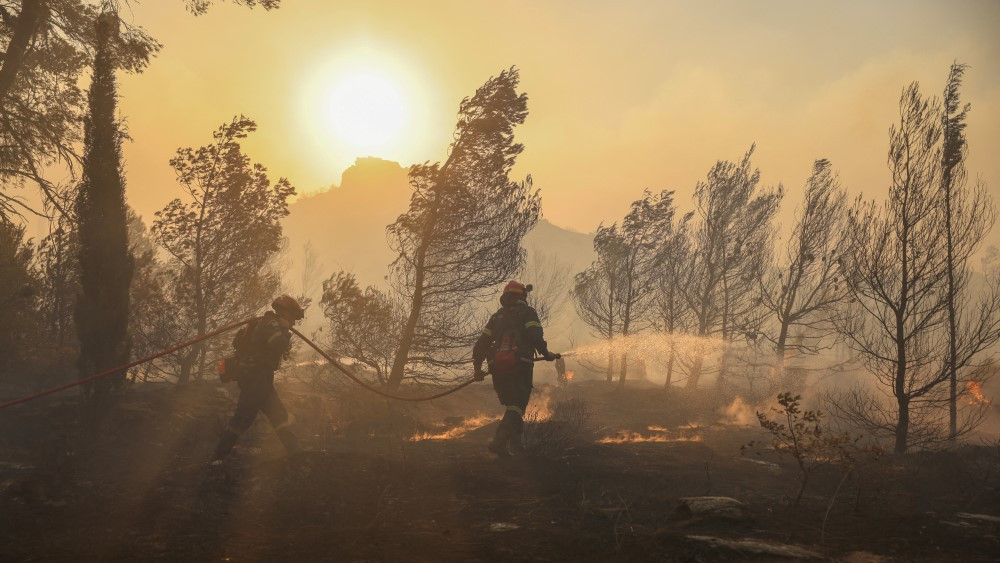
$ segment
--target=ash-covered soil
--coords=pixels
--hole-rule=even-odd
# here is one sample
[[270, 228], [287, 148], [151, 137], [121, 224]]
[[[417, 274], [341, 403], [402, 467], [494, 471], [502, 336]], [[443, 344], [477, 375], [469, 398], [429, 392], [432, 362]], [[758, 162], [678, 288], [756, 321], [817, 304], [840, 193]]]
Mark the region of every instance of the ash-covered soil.
[[[861, 456], [850, 466], [834, 464], [817, 469], [799, 506], [792, 506], [799, 476], [795, 463], [766, 450], [743, 456], [740, 446], [768, 437], [712, 393], [637, 387], [621, 390], [596, 383], [537, 388], [535, 422], [529, 431], [528, 456], [498, 460], [484, 449], [501, 412], [487, 382], [436, 402], [413, 405], [388, 402], [349, 388], [320, 391], [303, 383], [284, 383], [279, 390], [298, 421], [295, 427], [308, 451], [288, 458], [264, 420], [259, 421], [222, 468], [206, 463], [233, 406], [233, 397], [217, 385], [192, 385], [186, 390], [153, 386], [131, 390], [99, 425], [84, 423], [78, 401], [61, 397], [0, 411], [0, 559], [7, 561], [511, 561], [850, 561], [996, 561], [1000, 552], [1000, 523], [973, 515], [1000, 516], [1000, 453], [995, 445], [967, 445], [950, 452]], [[684, 497], [727, 496], [741, 503], [736, 510], [697, 513], [679, 508]]]

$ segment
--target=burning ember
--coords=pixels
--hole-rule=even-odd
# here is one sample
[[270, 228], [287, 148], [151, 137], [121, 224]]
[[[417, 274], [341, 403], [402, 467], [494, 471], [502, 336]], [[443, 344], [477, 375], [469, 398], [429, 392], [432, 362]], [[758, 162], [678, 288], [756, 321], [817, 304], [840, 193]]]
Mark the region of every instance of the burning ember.
[[568, 370], [567, 370], [565, 375], [566, 379], [567, 382], [572, 381], [575, 375], [574, 371]]
[[969, 403], [970, 405], [983, 404], [990, 402], [982, 393], [981, 383], [973, 380], [967, 384], [967, 390], [970, 396]]
[[433, 433], [427, 432], [410, 437], [409, 441], [438, 440], [448, 440], [458, 438], [468, 433], [484, 426], [498, 420], [501, 417], [495, 416], [477, 415], [479, 416], [465, 419], [458, 425], [454, 427], [438, 433]]
[[652, 425], [647, 427], [649, 435], [629, 430], [624, 430], [618, 431], [615, 435], [602, 438], [597, 443], [608, 444], [633, 443], [659, 442], [663, 443], [668, 442], [701, 442], [703, 438], [699, 435], [688, 436], [675, 434], [672, 435], [666, 427]]

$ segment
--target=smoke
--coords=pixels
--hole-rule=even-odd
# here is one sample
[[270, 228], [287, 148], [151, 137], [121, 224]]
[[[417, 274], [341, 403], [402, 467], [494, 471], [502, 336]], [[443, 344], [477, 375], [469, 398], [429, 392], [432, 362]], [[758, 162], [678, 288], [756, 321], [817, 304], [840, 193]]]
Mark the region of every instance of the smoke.
[[672, 350], [677, 354], [707, 356], [721, 351], [727, 347], [727, 343], [721, 338], [700, 337], [681, 333], [655, 332], [634, 335], [613, 337], [610, 341], [606, 340], [582, 346], [574, 349], [571, 353], [589, 360], [606, 360], [609, 355], [618, 356], [624, 353], [633, 354], [639, 357], [648, 358], [659, 356], [666, 357]]
[[748, 406], [741, 397], [737, 397], [729, 404], [717, 410], [720, 417], [720, 421], [726, 424], [736, 426], [755, 426], [758, 422], [755, 410]]

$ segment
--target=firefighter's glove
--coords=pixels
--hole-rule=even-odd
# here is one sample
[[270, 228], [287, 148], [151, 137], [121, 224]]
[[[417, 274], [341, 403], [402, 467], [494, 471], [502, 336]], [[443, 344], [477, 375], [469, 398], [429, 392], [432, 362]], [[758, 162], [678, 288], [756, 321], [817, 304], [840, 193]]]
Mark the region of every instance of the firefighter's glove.
[[474, 368], [474, 381], [483, 381], [487, 375], [483, 370], [481, 365], [476, 365]]
[[560, 358], [562, 354], [556, 353], [552, 353], [548, 351], [546, 351], [544, 355], [544, 359], [547, 361], [553, 361]]

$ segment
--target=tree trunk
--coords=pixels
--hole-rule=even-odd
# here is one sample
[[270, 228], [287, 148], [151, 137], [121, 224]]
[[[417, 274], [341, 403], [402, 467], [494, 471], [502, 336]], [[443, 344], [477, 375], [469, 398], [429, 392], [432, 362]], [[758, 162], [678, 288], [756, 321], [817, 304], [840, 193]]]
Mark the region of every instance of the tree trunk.
[[178, 385], [184, 384], [190, 381], [192, 368], [197, 357], [197, 349], [192, 349], [182, 356], [180, 364], [180, 372], [178, 376]]
[[[954, 270], [955, 266], [954, 259], [952, 216], [951, 186], [946, 184], [945, 194], [946, 234], [946, 250], [947, 292], [946, 296], [948, 317], [949, 354], [948, 361], [949, 393], [949, 440], [953, 442], [957, 436], [957, 348], [956, 341], [957, 337], [956, 308], [956, 294]], [[945, 182], [950, 183], [950, 178], [946, 178]]]
[[907, 448], [907, 441], [910, 415], [909, 408], [909, 396], [906, 391], [906, 344], [904, 334], [904, 325], [901, 312], [896, 314], [897, 324], [896, 329], [897, 361], [896, 376], [894, 392], [898, 407], [898, 419], [895, 434], [894, 452], [898, 454], [905, 453]]
[[898, 420], [895, 432], [895, 436], [894, 453], [899, 454], [905, 453], [908, 447], [908, 433], [910, 417], [909, 404], [909, 397], [897, 397], [898, 411]]
[[697, 389], [699, 383], [703, 361], [703, 356], [699, 354], [695, 359], [692, 365], [691, 371], [689, 375], [686, 387], [688, 389]]
[[[417, 250], [414, 277], [414, 287], [410, 311], [393, 360], [393, 364], [388, 379], [388, 387], [395, 389], [401, 384], [405, 373], [405, 367], [408, 362], [409, 354], [414, 342], [416, 329], [422, 308], [424, 293], [425, 260], [427, 248], [427, 241], [432, 229], [432, 223], [425, 230], [421, 245]], [[435, 216], [428, 216], [428, 222], [433, 222]]]
[[[414, 341], [416, 326], [418, 321], [423, 299], [422, 290], [419, 285], [414, 290], [414, 294], [411, 303], [411, 309], [397, 349], [394, 358], [392, 368], [389, 375], [388, 386], [393, 389], [398, 387], [403, 379], [410, 349], [411, 349]], [[417, 279], [423, 278], [421, 274], [418, 274]]]
[[0, 67], [0, 104], [6, 98], [13, 86], [18, 72], [21, 68], [29, 45], [41, 25], [47, 17], [48, 9], [43, 0], [23, 0], [22, 9], [14, 25], [13, 33]]
[[627, 351], [622, 352], [620, 361], [621, 363], [621, 370], [618, 383], [619, 387], [624, 387], [627, 375], [628, 369], [628, 358]]
[[672, 383], [672, 376], [673, 368], [675, 360], [675, 348], [672, 342], [668, 360], [666, 374], [666, 378], [664, 386], [666, 388], [670, 388]]
[[774, 379], [782, 389], [786, 388], [785, 380], [786, 376], [786, 357], [785, 350], [787, 337], [788, 327], [786, 323], [782, 321], [775, 349], [775, 368]]
[[614, 364], [614, 354], [613, 350], [610, 346], [610, 339], [609, 342], [608, 360], [607, 364], [606, 379], [609, 384], [613, 382]]
[[719, 374], [716, 381], [716, 388], [720, 390], [725, 386], [728, 373], [729, 359], [730, 351], [728, 346], [723, 350], [720, 362]]

